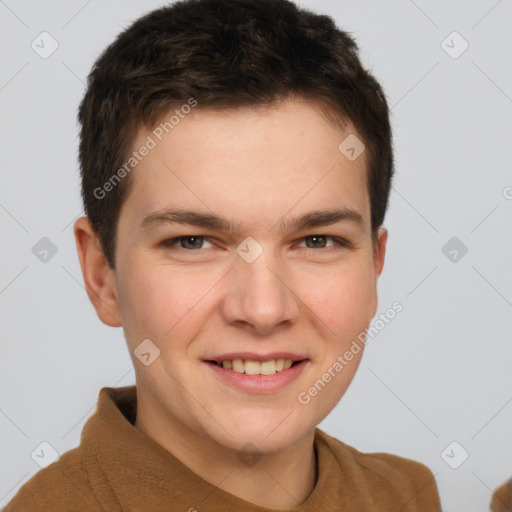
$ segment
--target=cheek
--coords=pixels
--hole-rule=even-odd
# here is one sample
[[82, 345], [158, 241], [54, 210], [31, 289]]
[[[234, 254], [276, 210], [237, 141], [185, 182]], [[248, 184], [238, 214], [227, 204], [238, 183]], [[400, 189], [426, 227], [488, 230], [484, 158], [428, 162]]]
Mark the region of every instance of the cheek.
[[137, 338], [141, 336], [163, 340], [178, 333], [183, 334], [183, 330], [189, 330], [191, 323], [195, 325], [207, 302], [208, 293], [212, 289], [222, 276], [196, 272], [186, 269], [154, 265], [133, 264], [126, 268], [125, 277], [118, 288], [119, 292], [118, 297], [123, 324], [130, 333], [136, 333]]
[[[226, 268], [198, 270], [190, 268], [160, 265], [145, 265], [141, 262], [134, 260], [120, 272], [121, 278], [118, 282], [118, 302], [123, 324], [128, 334], [137, 339], [152, 338], [161, 340], [194, 335], [206, 322], [207, 316], [212, 314], [212, 306], [223, 286], [222, 280], [227, 272]], [[356, 335], [367, 327], [372, 315], [372, 307], [375, 302], [375, 282], [372, 269], [365, 258], [354, 259], [336, 267], [314, 266], [295, 272], [294, 279], [298, 300], [306, 305], [304, 313], [313, 322], [318, 321], [318, 329], [324, 332], [326, 337], [345, 340], [350, 336]]]
[[321, 322], [331, 337], [344, 340], [349, 336], [354, 336], [366, 328], [371, 320], [373, 306], [375, 302], [376, 294], [375, 282], [372, 278], [373, 274], [364, 263], [357, 265], [348, 265], [316, 272], [308, 272], [302, 279], [302, 287], [303, 291], [300, 295], [304, 302]]

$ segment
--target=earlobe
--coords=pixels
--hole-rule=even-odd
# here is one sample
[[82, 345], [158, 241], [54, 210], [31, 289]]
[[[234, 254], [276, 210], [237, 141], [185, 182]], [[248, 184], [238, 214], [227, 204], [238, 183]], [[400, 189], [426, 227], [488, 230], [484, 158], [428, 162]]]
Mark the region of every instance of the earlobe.
[[98, 237], [87, 217], [81, 217], [74, 223], [74, 232], [76, 245], [83, 276], [85, 287], [90, 300], [94, 307], [100, 320], [108, 326], [117, 327], [122, 325], [120, 318], [116, 296], [115, 279], [114, 271], [109, 265], [105, 257]]

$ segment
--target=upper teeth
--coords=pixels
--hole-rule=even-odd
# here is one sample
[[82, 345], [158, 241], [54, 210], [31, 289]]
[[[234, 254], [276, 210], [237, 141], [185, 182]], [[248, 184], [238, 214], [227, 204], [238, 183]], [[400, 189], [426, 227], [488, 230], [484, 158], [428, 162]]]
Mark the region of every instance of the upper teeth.
[[271, 375], [275, 373], [291, 367], [293, 362], [291, 359], [275, 359], [262, 362], [253, 360], [234, 359], [233, 361], [227, 360], [216, 364], [220, 366], [226, 369], [231, 369], [237, 372], [252, 375]]

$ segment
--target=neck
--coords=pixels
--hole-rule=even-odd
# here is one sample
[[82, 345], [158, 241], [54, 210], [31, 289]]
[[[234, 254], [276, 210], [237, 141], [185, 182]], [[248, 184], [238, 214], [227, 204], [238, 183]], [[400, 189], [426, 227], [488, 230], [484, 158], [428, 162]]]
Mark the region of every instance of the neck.
[[163, 417], [152, 407], [138, 397], [137, 415], [135, 426], [163, 447], [197, 475], [217, 487], [246, 501], [262, 507], [271, 508], [294, 508], [304, 503], [314, 489], [317, 478], [317, 463], [314, 448], [314, 430], [289, 447], [279, 451], [265, 454], [255, 463], [241, 464], [239, 453], [227, 447], [220, 445], [207, 436], [190, 429], [176, 419], [171, 419], [167, 416]]

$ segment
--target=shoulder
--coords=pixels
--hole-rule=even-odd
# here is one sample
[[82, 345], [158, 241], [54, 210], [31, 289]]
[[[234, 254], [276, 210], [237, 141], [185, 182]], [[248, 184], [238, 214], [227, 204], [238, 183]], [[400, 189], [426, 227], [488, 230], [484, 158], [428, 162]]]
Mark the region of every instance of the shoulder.
[[370, 489], [380, 497], [392, 499], [399, 499], [403, 502], [408, 502], [410, 506], [407, 510], [427, 510], [431, 512], [437, 512], [441, 510], [437, 485], [432, 471], [425, 465], [414, 460], [387, 453], [364, 453], [317, 429], [320, 442], [326, 443], [337, 460], [345, 476], [362, 488]]
[[59, 459], [47, 467], [40, 470], [29, 479], [18, 491], [2, 512], [46, 512], [50, 510], [68, 510], [68, 505], [74, 501], [84, 502], [78, 510], [86, 512], [99, 509], [91, 497], [91, 487], [82, 464], [79, 448], [75, 448], [61, 455]]

